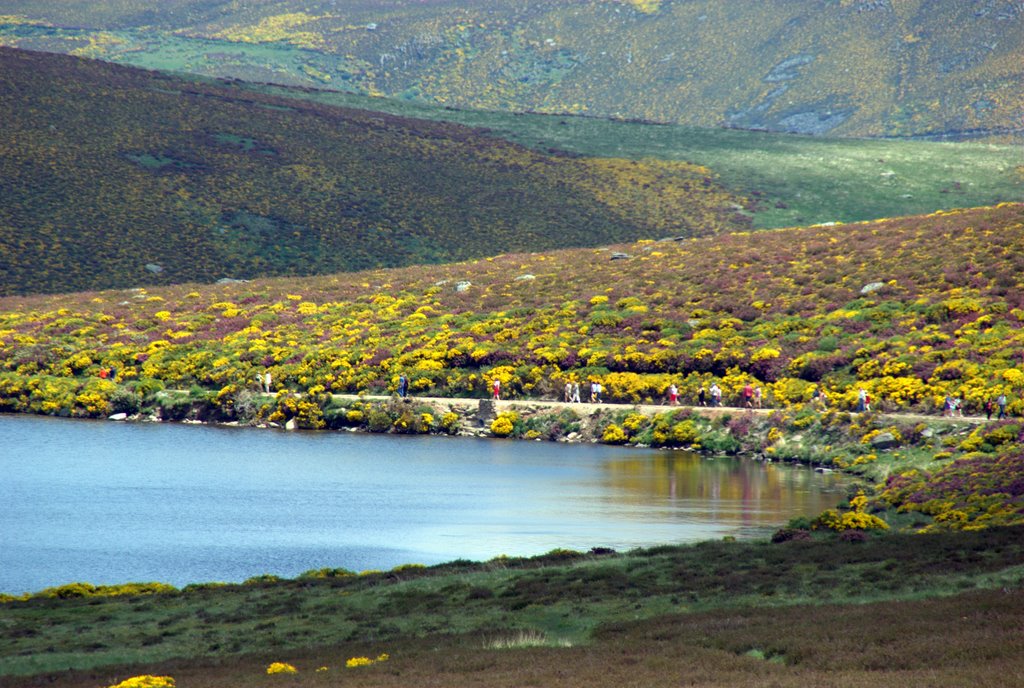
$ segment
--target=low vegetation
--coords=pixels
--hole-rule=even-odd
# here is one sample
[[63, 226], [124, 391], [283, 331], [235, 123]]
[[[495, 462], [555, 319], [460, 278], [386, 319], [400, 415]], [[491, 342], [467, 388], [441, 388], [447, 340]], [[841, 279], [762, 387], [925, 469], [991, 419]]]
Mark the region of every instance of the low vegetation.
[[380, 95], [448, 106], [495, 110], [585, 114], [708, 126], [732, 126], [848, 136], [1019, 135], [1020, 129], [1020, 3], [1005, 0], [966, 3], [953, 0], [850, 0], [722, 3], [709, 0], [562, 0], [528, 4], [511, 0], [451, 0], [431, 2], [349, 0], [342, 5], [291, 1], [207, 6], [189, 2], [66, 3], [59, 0], [9, 0], [3, 4], [0, 42], [21, 47], [74, 53], [148, 67]]
[[[256, 390], [256, 375], [272, 374], [272, 391], [303, 392], [322, 412], [326, 393], [395, 392], [400, 374], [407, 375], [416, 396], [485, 396], [496, 378], [508, 398], [562, 398], [565, 382], [601, 381], [608, 402], [660, 402], [673, 382], [691, 404], [702, 386], [721, 385], [726, 403], [736, 404], [745, 384], [762, 387], [768, 403], [778, 408], [807, 402], [824, 390], [832, 407], [852, 411], [862, 388], [874, 399], [874, 410], [940, 411], [947, 396], [961, 398], [963, 411], [977, 414], [988, 401], [1006, 393], [1013, 416], [1024, 412], [1024, 377], [1019, 360], [1024, 304], [1020, 285], [1024, 205], [1005, 206], [862, 224], [730, 235], [712, 240], [648, 242], [605, 249], [508, 255], [467, 263], [316, 278], [0, 299], [0, 410], [79, 416], [103, 416], [117, 409], [131, 412], [146, 396], [163, 393], [171, 407], [181, 390], [205, 389], [230, 417], [243, 392]], [[280, 410], [287, 418], [298, 414], [298, 407]]]
[[0, 193], [0, 294], [62, 291], [286, 275], [324, 274], [373, 267], [445, 262], [512, 251], [598, 245], [649, 237], [710, 234], [750, 227], [743, 198], [726, 191], [706, 168], [675, 161], [634, 161], [537, 152], [466, 127], [343, 108], [195, 82], [93, 61], [0, 48], [0, 82], [6, 95], [0, 102]]
[[[504, 658], [534, 656], [528, 675], [543, 676], [572, 666], [589, 685], [623, 685], [607, 677], [599, 680], [589, 672], [625, 661], [646, 676], [706, 672], [702, 685], [724, 685], [732, 675], [771, 673], [781, 686], [839, 672], [878, 674], [885, 671], [958, 671], [988, 675], [1022, 652], [1017, 625], [1024, 601], [1019, 591], [1024, 555], [1019, 527], [966, 533], [849, 538], [830, 536], [777, 543], [710, 542], [614, 554], [604, 550], [583, 553], [560, 550], [530, 559], [500, 557], [483, 564], [459, 561], [433, 567], [403, 567], [390, 572], [313, 571], [294, 580], [255, 579], [243, 585], [196, 585], [177, 591], [109, 598], [33, 599], [0, 605], [0, 633], [8, 650], [0, 662], [6, 686], [37, 685], [40, 680], [57, 680], [62, 686], [111, 685], [137, 674], [174, 676], [181, 685], [262, 685], [273, 662], [294, 667], [299, 685], [360, 681], [370, 686], [415, 681], [428, 677], [457, 686], [484, 671], [490, 686], [526, 677]], [[704, 659], [695, 664], [664, 663], [672, 652]], [[951, 647], [969, 654], [982, 641], [987, 649], [982, 655], [950, 659]], [[942, 640], [936, 649], [933, 636], [942, 617]], [[344, 667], [353, 657], [371, 660]], [[809, 629], [807, 618], [823, 619]]]

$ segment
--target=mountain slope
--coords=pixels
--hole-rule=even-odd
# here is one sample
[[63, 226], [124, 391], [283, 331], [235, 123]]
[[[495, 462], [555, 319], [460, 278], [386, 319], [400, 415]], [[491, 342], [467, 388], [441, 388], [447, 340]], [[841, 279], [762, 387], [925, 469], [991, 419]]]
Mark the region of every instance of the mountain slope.
[[601, 160], [538, 153], [464, 127], [296, 101], [193, 82], [94, 61], [0, 48], [0, 260], [0, 293], [57, 291], [276, 275], [317, 274], [372, 267], [448, 261], [509, 251], [603, 244], [649, 236], [696, 235], [749, 226], [749, 219], [736, 212], [745, 201], [725, 192], [703, 168], [676, 162]]
[[255, 0], [251, 2], [180, 2], [153, 4], [139, 0], [112, 3], [1, 0], [0, 42], [30, 48], [66, 51], [149, 66], [262, 81], [320, 86], [472, 108], [573, 112], [709, 126], [723, 125], [817, 134], [885, 136], [1020, 134], [1024, 97], [1024, 8], [1013, 0], [731, 0], [554, 0], [526, 3], [511, 0], [345, 1]]
[[862, 387], [878, 400], [877, 409], [937, 410], [946, 394], [959, 396], [970, 413], [999, 393], [1011, 394], [1011, 412], [1024, 413], [1024, 282], [1024, 205], [1007, 205], [835, 227], [811, 227], [619, 246], [620, 256], [607, 248], [506, 255], [465, 263], [203, 287], [181, 285], [144, 291], [5, 298], [0, 303], [0, 410], [89, 414], [83, 405], [108, 398], [118, 388], [96, 376], [101, 367], [111, 367], [141, 394], [161, 388], [206, 387], [225, 405], [259, 373], [269, 370], [280, 389], [360, 393], [394, 391], [400, 372], [409, 376], [413, 393], [428, 396], [481, 396], [495, 377], [509, 397], [559, 395], [566, 380], [603, 382], [609, 401], [631, 403], [660, 399], [671, 382], [690, 400], [701, 386], [717, 380], [730, 400], [748, 383], [759, 384], [776, 406], [810, 401], [813, 390], [826, 388], [835, 408], [852, 409]]

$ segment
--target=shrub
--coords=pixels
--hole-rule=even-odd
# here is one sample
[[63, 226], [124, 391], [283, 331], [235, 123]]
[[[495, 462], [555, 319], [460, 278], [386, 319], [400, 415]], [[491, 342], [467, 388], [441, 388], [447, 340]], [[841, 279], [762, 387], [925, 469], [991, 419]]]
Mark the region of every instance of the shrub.
[[454, 434], [458, 432], [459, 426], [459, 415], [449, 410], [441, 417], [440, 426], [447, 434]]
[[391, 429], [393, 421], [390, 415], [385, 411], [381, 409], [373, 409], [368, 416], [368, 428], [370, 432], [381, 433], [386, 432]]
[[771, 537], [771, 543], [779, 543], [793, 541], [807, 541], [812, 540], [812, 535], [808, 530], [797, 528], [787, 528], [778, 529]]
[[138, 413], [141, 407], [141, 397], [133, 390], [123, 386], [117, 388], [111, 395], [109, 401], [112, 413], [125, 413], [130, 415]]
[[514, 427], [511, 419], [504, 415], [500, 415], [491, 423], [490, 428], [492, 434], [498, 437], [508, 437], [512, 432]]
[[175, 688], [175, 680], [169, 676], [139, 675], [125, 680], [108, 688]]
[[291, 664], [280, 662], [274, 662], [267, 667], [266, 672], [268, 675], [289, 674], [294, 674], [298, 673], [296, 668]]
[[604, 430], [602, 437], [602, 442], [609, 444], [624, 444], [628, 439], [628, 437], [624, 430], [619, 426], [613, 423], [608, 425]]

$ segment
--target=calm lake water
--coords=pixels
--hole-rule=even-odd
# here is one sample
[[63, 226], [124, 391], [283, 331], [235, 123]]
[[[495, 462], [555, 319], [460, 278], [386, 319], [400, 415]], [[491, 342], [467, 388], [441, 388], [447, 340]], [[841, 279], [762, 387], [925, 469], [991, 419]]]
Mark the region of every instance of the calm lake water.
[[163, 581], [179, 586], [193, 582], [238, 581], [266, 572], [291, 577], [312, 568], [387, 569], [406, 563], [434, 564], [461, 558], [483, 561], [501, 554], [526, 557], [560, 547], [582, 550], [597, 546], [623, 549], [714, 538], [763, 536], [796, 515], [814, 515], [837, 504], [843, 496], [842, 478], [798, 468], [674, 452], [536, 442], [298, 432], [159, 424], [131, 424], [0, 415], [0, 592], [19, 593], [74, 581], [110, 584], [132, 581]]

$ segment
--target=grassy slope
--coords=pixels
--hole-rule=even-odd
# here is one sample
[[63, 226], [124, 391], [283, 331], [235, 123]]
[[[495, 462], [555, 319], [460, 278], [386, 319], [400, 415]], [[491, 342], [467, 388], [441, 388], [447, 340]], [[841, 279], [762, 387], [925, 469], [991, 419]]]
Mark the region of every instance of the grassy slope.
[[850, 135], [908, 135], [950, 131], [1019, 130], [1022, 14], [1016, 3], [998, 0], [979, 4], [953, 0], [897, 2], [746, 0], [724, 4], [710, 0], [632, 2], [612, 0], [558, 1], [525, 4], [508, 0], [410, 2], [348, 1], [341, 10], [334, 3], [254, 2], [244, 4], [166, 3], [158, 11], [142, 0], [120, 3], [5, 0], [0, 12], [91, 31], [5, 29], [4, 42], [204, 73], [385, 94], [456, 106], [508, 110], [575, 111], [710, 126], [725, 124]]
[[[806, 672], [927, 671], [937, 652], [944, 671], [967, 671], [963, 655], [979, 644], [986, 648], [986, 660], [974, 656], [974, 670], [985, 676], [1008, 657], [1021, 656], [1020, 638], [1009, 640], [1022, 600], [1019, 590], [1024, 563], [1020, 528], [927, 536], [895, 535], [856, 543], [837, 540], [781, 544], [709, 542], [687, 547], [665, 547], [615, 556], [553, 554], [529, 560], [499, 559], [482, 564], [459, 562], [426, 569], [408, 568], [382, 574], [187, 589], [180, 593], [139, 597], [38, 600], [0, 605], [0, 632], [9, 651], [0, 660], [0, 674], [32, 674], [124, 664], [147, 665], [175, 658], [186, 660], [155, 669], [190, 673], [188, 685], [209, 672], [217, 675], [221, 685], [248, 685], [269, 661], [293, 661], [308, 673], [324, 663], [337, 669], [339, 657], [388, 652], [398, 661], [380, 667], [380, 684], [403, 680], [390, 670], [419, 674], [456, 674], [458, 684], [474, 675], [503, 685], [510, 669], [497, 652], [482, 651], [483, 642], [527, 630], [553, 643], [564, 640], [581, 647], [552, 653], [537, 669], [553, 673], [558, 662], [611, 661], [634, 654], [640, 641], [681, 645], [688, 654], [717, 650], [720, 662], [704, 680], [723, 671], [749, 672], [756, 667], [735, 658], [754, 648], [783, 661], [775, 670], [788, 686]], [[972, 637], [973, 623], [947, 622], [943, 647], [930, 647], [933, 621], [952, 611], [959, 617], [985, 618], [985, 633]], [[129, 671], [106, 669], [60, 679], [60, 685], [89, 685]], [[893, 604], [894, 600], [920, 600], [975, 589], [1007, 588], [1013, 592], [955, 597], [944, 602]], [[472, 666], [425, 660], [438, 650], [476, 656]], [[888, 603], [859, 610], [847, 607], [801, 608], [797, 605], [857, 605], [880, 601]], [[659, 675], [668, 668], [645, 663], [644, 670]], [[910, 626], [908, 614], [921, 614], [920, 626]], [[606, 678], [598, 685], [617, 685]], [[878, 665], [886, 657], [895, 664]]]
[[544, 151], [554, 148], [590, 156], [686, 161], [712, 168], [722, 183], [740, 195], [757, 200], [752, 209], [755, 228], [775, 228], [836, 221], [845, 222], [918, 214], [943, 209], [981, 206], [1024, 198], [1024, 165], [1019, 146], [965, 143], [945, 143], [883, 139], [844, 139], [788, 135], [763, 132], [665, 125], [574, 116], [454, 109], [383, 98], [321, 90], [296, 90], [265, 85], [235, 84], [279, 95], [312, 99], [318, 102], [383, 111], [409, 117], [456, 122], [485, 129], [522, 145]]
[[501, 251], [602, 244], [647, 236], [712, 233], [750, 223], [735, 211], [737, 199], [708, 178], [708, 170], [677, 163], [634, 164], [534, 152], [463, 127], [278, 98], [57, 55], [0, 49], [0, 120], [0, 193], [0, 293], [55, 291], [269, 275], [326, 273], [370, 267], [451, 261]]

